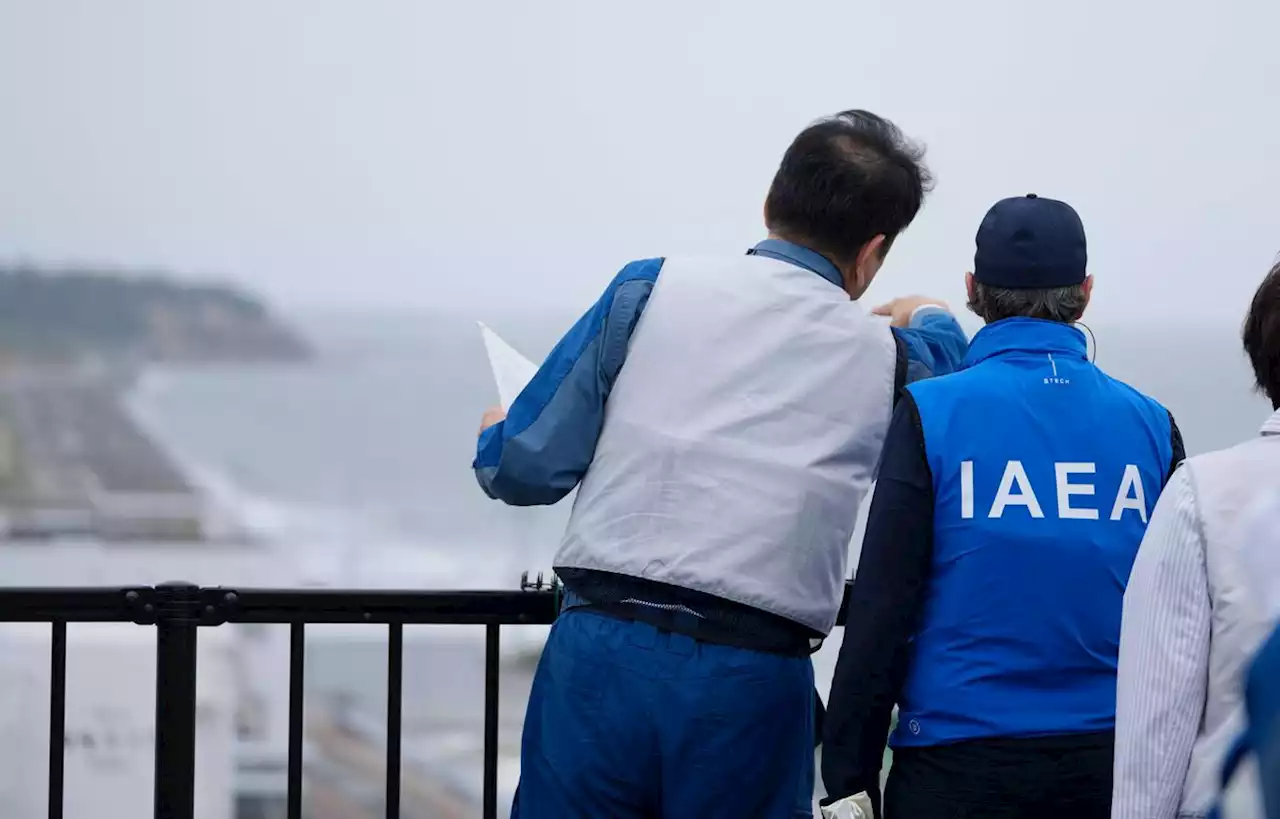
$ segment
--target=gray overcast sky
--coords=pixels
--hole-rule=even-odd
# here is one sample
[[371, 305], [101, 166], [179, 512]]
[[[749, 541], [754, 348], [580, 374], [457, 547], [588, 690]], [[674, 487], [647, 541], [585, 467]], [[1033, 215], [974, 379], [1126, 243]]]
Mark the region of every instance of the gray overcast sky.
[[961, 301], [960, 276], [972, 261], [972, 234], [987, 205], [1002, 196], [1034, 191], [1076, 204], [1089, 232], [1096, 315], [1188, 316], [1207, 310], [1234, 318], [1280, 247], [1280, 156], [1277, 150], [1280, 5], [1272, 2], [937, 0], [874, 3], [735, 0], [429, 2], [424, 0], [223, 0], [219, 2], [0, 0], [0, 256], [109, 261], [236, 278], [284, 303], [395, 306], [583, 308], [619, 266], [632, 257], [741, 250], [759, 238], [762, 197], [784, 147], [810, 118], [847, 107], [875, 109], [927, 143], [938, 188], [892, 255], [871, 297], [920, 290]]

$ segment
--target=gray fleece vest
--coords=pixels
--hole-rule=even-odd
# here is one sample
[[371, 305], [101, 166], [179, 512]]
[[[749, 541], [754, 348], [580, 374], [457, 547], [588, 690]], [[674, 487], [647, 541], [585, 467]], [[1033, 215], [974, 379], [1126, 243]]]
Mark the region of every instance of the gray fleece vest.
[[606, 405], [605, 420], [593, 461], [579, 488], [567, 530], [553, 565], [608, 571], [700, 591], [779, 615], [825, 634], [833, 627], [842, 597], [851, 535], [885, 436], [893, 401], [895, 346], [890, 330], [825, 278], [791, 264], [757, 255], [718, 259], [668, 258], [632, 337], [627, 358]]

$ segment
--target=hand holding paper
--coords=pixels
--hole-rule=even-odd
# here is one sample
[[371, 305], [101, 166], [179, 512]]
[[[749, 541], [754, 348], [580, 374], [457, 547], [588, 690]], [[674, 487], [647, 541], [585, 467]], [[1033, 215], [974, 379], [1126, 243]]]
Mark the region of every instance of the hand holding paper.
[[506, 416], [506, 412], [500, 407], [494, 407], [485, 411], [482, 417], [482, 421], [480, 427], [480, 433], [482, 433], [487, 429], [505, 420]]

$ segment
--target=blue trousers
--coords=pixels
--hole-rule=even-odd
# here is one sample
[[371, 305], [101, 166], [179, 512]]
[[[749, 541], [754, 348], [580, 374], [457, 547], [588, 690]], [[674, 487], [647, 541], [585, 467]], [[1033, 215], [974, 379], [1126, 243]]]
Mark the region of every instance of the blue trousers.
[[811, 819], [814, 782], [813, 670], [810, 660], [703, 643], [641, 623], [617, 619], [586, 609], [569, 609], [554, 623], [535, 675], [524, 725], [520, 780], [512, 811], [513, 819]]

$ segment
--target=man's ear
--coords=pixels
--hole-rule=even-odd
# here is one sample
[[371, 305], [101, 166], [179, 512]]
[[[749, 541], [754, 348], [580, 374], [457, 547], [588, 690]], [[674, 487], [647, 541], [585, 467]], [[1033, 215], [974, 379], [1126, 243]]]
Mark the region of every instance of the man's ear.
[[857, 299], [867, 290], [880, 268], [888, 249], [885, 234], [877, 234], [860, 248], [850, 268], [844, 271], [846, 280], [846, 289], [852, 298]]
[[880, 267], [888, 250], [885, 234], [877, 234], [861, 248], [855, 260], [855, 268], [861, 272], [871, 271], [872, 276]]
[[1083, 302], [1078, 313], [1073, 321], [1078, 322], [1082, 321], [1083, 317], [1086, 312], [1091, 299], [1093, 283], [1093, 276], [1087, 275], [1080, 285], [1080, 293], [1083, 297]]
[[975, 295], [974, 289], [975, 287], [975, 280], [973, 272], [966, 272], [965, 277], [966, 296], [969, 303], [973, 303]]

